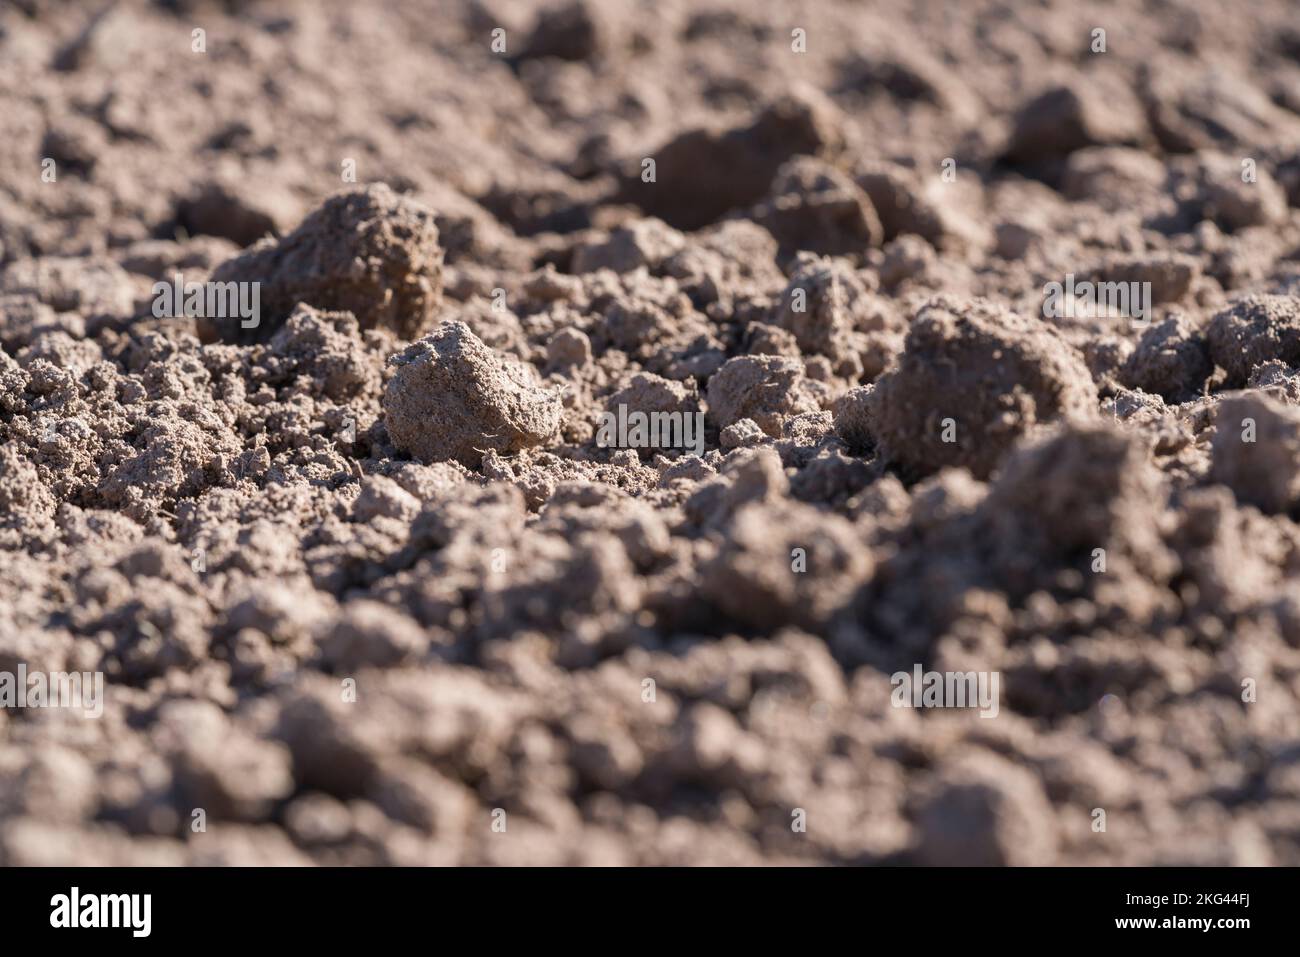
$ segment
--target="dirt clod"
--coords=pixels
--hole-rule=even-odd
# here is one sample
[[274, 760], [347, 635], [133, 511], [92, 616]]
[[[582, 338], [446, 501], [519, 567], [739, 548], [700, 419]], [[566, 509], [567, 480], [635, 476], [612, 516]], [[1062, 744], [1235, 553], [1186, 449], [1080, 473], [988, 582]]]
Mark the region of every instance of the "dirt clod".
[[476, 467], [488, 450], [511, 453], [542, 444], [551, 439], [560, 424], [560, 404], [557, 397], [543, 388], [533, 368], [495, 354], [462, 323], [446, 323], [436, 332], [416, 342], [390, 360], [393, 373], [384, 394], [385, 423], [397, 447], [426, 463], [454, 459], [469, 467]]
[[[984, 302], [967, 302], [946, 298], [925, 305], [914, 318], [898, 367], [880, 378], [867, 401], [873, 432], [886, 455], [916, 474], [926, 475], [946, 466], [965, 465], [978, 477], [987, 477], [1016, 440], [1040, 424], [1060, 419], [1084, 421], [1096, 414], [1096, 389], [1081, 358], [1042, 321], [1009, 313]], [[915, 414], [921, 407], [930, 411], [924, 415]]]
[[272, 333], [300, 301], [323, 309], [352, 311], [363, 328], [388, 328], [405, 338], [416, 338], [432, 321], [442, 297], [442, 254], [434, 212], [382, 185], [351, 189], [335, 194], [310, 213], [297, 228], [281, 239], [264, 239], [239, 256], [216, 267], [212, 282], [260, 283], [261, 323], [245, 333], [232, 333], [230, 320], [215, 331], [224, 338], [263, 338]]

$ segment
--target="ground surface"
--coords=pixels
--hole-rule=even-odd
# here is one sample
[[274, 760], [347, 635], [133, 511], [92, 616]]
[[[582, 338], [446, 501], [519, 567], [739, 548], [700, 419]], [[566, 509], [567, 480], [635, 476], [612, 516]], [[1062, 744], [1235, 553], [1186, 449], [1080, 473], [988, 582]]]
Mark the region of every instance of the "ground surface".
[[[468, 3], [10, 0], [0, 7], [0, 671], [103, 671], [103, 717], [56, 709], [0, 710], [0, 863], [1300, 863], [1300, 60], [1300, 33], [1290, 4], [699, 2]], [[599, 412], [615, 408], [706, 415], [705, 454], [599, 447]], [[890, 675], [916, 667], [1000, 675], [1000, 711], [894, 708]], [[261, 324], [153, 316], [154, 282], [260, 282]], [[1044, 317], [1044, 285], [1066, 279], [1150, 282], [1155, 311], [1147, 328], [1124, 316]]]

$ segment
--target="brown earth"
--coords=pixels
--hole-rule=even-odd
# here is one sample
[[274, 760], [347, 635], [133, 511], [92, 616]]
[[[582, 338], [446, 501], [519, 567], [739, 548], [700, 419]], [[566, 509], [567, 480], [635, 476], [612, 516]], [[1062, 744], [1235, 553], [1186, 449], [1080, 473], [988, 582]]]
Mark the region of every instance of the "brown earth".
[[[1300, 34], [1291, 4], [886, 2], [352, 0], [14, 0], [0, 7], [0, 672], [104, 672], [104, 710], [0, 709], [0, 864], [638, 864], [679, 863], [1300, 864]], [[890, 675], [916, 667], [1000, 675], [1000, 710], [894, 708]], [[602, 447], [599, 413], [618, 408], [705, 416], [704, 452]], [[259, 325], [228, 317], [154, 318], [155, 282], [260, 283]], [[1048, 315], [1044, 286], [1065, 280], [1151, 283], [1152, 317]]]

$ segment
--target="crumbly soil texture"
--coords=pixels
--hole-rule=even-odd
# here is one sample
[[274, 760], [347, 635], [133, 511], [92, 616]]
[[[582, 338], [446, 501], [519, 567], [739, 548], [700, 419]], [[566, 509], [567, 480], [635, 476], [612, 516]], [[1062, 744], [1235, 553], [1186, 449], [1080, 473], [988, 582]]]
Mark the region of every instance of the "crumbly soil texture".
[[[426, 0], [12, 0], [0, 6], [0, 676], [102, 675], [98, 709], [0, 702], [0, 864], [1300, 864], [1300, 28], [1292, 3], [1002, 2]], [[943, 696], [915, 699], [897, 672], [972, 675], [998, 691], [987, 707]], [[602, 413], [653, 415], [700, 429], [601, 440]], [[218, 291], [194, 308], [156, 308], [175, 284]], [[1084, 283], [1144, 291], [1141, 301], [1090, 303]]]

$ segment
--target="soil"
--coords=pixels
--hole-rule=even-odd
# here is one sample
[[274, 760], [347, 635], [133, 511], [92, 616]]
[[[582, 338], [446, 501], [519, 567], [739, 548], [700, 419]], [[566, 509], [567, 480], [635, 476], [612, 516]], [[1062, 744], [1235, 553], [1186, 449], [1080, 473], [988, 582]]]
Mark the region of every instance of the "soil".
[[[1291, 3], [972, 3], [570, 0], [382, 0], [12, 0], [0, 7], [0, 672], [103, 672], [104, 710], [0, 709], [0, 864], [1300, 864], [1300, 37]], [[971, 708], [897, 707], [891, 675], [916, 668], [999, 676], [997, 716]], [[704, 451], [611, 447], [596, 440], [602, 414], [616, 409], [705, 418]], [[259, 283], [259, 318], [155, 314], [155, 283]], [[1045, 310], [1045, 287], [1068, 281], [1150, 283], [1150, 317]]]

